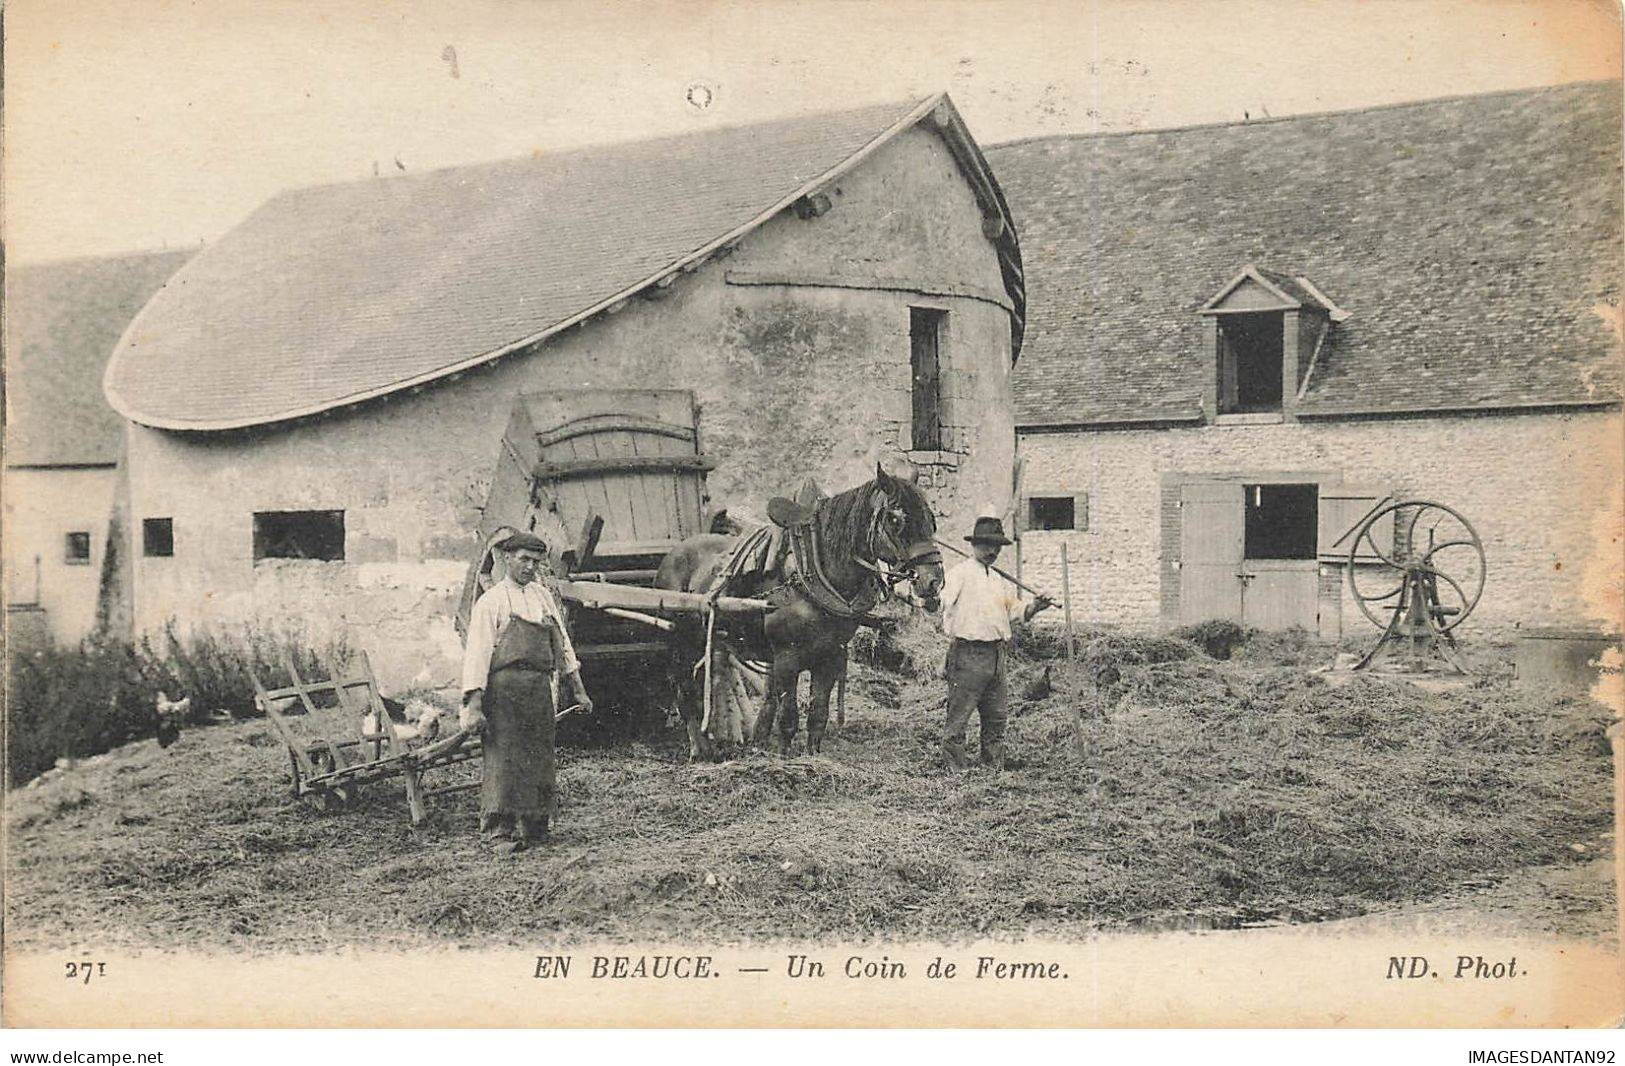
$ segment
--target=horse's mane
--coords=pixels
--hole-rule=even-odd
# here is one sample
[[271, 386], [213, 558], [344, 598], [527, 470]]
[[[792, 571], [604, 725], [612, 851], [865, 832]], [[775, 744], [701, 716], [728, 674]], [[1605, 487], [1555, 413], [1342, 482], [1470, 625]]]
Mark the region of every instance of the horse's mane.
[[[820, 547], [830, 561], [873, 560], [868, 539], [874, 511], [870, 501], [873, 492], [881, 487], [877, 478], [817, 502], [813, 518], [820, 540]], [[911, 481], [899, 478], [890, 478], [892, 500], [901, 506], [905, 514], [904, 544], [911, 544], [931, 539], [935, 532], [935, 517], [921, 490]]]

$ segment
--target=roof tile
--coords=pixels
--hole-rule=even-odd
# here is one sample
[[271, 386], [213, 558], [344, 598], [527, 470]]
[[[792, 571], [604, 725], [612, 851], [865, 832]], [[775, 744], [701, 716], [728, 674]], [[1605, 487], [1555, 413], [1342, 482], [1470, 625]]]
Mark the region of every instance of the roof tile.
[[5, 461], [9, 466], [113, 464], [119, 456], [123, 424], [101, 393], [102, 372], [119, 338], [138, 310], [192, 254], [185, 251], [12, 265], [5, 270], [5, 373], [7, 406]]

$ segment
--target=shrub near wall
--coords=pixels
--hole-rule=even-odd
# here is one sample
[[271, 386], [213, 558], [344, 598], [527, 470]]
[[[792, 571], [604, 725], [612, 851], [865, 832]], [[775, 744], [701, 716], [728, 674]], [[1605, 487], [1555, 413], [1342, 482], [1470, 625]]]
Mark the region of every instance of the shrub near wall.
[[8, 787], [26, 782], [52, 766], [60, 757], [79, 758], [97, 754], [129, 741], [154, 735], [156, 724], [155, 696], [162, 689], [175, 690], [174, 680], [162, 660], [147, 647], [120, 642], [88, 643], [72, 648], [51, 647], [31, 654], [12, 656], [8, 664], [6, 719], [6, 770]]
[[[94, 639], [75, 647], [52, 647], [29, 654], [13, 654], [8, 661], [6, 719], [6, 787], [23, 784], [53, 766], [59, 758], [85, 758], [156, 734], [156, 702], [161, 692], [171, 699], [191, 698], [191, 721], [202, 722], [221, 709], [240, 717], [256, 713], [250, 668], [271, 688], [287, 684], [284, 660], [291, 658], [305, 679], [328, 677], [324, 657], [307, 647], [299, 630], [200, 630], [182, 637], [169, 627], [161, 649], [144, 639], [138, 643]], [[332, 650], [341, 661], [349, 656], [342, 643]]]

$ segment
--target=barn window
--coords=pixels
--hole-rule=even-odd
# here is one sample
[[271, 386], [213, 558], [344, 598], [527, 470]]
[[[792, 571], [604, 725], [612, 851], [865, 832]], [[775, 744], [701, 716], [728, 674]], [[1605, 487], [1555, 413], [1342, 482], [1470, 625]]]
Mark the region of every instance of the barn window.
[[941, 445], [940, 355], [948, 312], [938, 309], [910, 307], [910, 334], [912, 385], [912, 449], [917, 450], [939, 450]]
[[1088, 529], [1088, 494], [1080, 493], [1071, 495], [1041, 496], [1028, 496], [1026, 529], [1034, 531], [1083, 530]]
[[1219, 413], [1279, 412], [1283, 405], [1283, 377], [1284, 315], [1278, 312], [1224, 315], [1219, 324]]
[[88, 565], [90, 561], [90, 533], [86, 531], [71, 531], [66, 533], [65, 540], [65, 562], [69, 565]]
[[173, 519], [165, 518], [145, 518], [142, 525], [143, 541], [143, 554], [147, 557], [171, 557], [174, 553], [173, 530]]
[[1257, 484], [1245, 486], [1244, 559], [1316, 559], [1318, 539], [1318, 486], [1314, 484]]
[[345, 523], [343, 510], [257, 512], [253, 517], [253, 559], [297, 559], [339, 561], [345, 559]]

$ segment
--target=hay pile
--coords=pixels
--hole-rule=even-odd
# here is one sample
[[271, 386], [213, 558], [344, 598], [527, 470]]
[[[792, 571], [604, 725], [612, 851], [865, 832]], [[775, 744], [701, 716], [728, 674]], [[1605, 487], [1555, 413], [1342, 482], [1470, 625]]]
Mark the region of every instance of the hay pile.
[[[562, 812], [554, 847], [501, 860], [477, 842], [475, 799], [465, 794], [438, 806], [425, 828], [410, 830], [398, 787], [374, 787], [358, 811], [326, 816], [301, 807], [285, 793], [285, 755], [261, 721], [187, 732], [167, 754], [148, 741], [9, 798], [8, 936], [17, 945], [106, 942], [320, 951], [357, 941], [550, 944], [575, 939], [918, 938], [1013, 937], [1110, 929], [1309, 920], [1358, 914], [1488, 883], [1534, 865], [1587, 861], [1610, 852], [1610, 763], [1600, 706], [1544, 701], [1492, 680], [1452, 694], [1432, 694], [1394, 680], [1358, 680], [1339, 686], [1298, 669], [1208, 658], [1187, 641], [1095, 633], [1076, 660], [1014, 657], [1011, 746], [1029, 765], [1005, 774], [944, 772], [937, 755], [942, 721], [941, 644], [903, 629], [884, 654], [901, 654], [916, 675], [853, 664], [847, 728], [831, 734], [823, 756], [782, 761], [756, 753], [730, 763], [688, 765], [682, 733], [561, 753]], [[1080, 761], [1071, 748], [1078, 709], [1088, 757]]]

